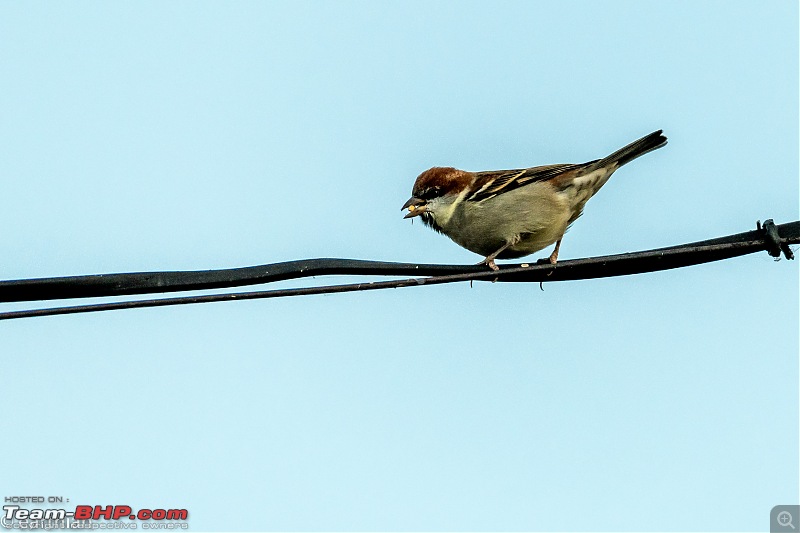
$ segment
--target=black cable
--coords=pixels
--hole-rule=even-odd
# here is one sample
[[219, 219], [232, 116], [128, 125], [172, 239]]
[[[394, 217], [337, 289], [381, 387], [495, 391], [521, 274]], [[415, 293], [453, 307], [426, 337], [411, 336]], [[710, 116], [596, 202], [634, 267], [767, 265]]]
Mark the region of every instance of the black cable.
[[[240, 268], [202, 271], [180, 271], [110, 274], [4, 281], [0, 281], [0, 302], [13, 302], [98, 297], [204, 290], [262, 284], [278, 281], [325, 275], [412, 276], [440, 276], [487, 272], [486, 266], [417, 264], [327, 258], [302, 260]], [[771, 230], [786, 244], [800, 243], [800, 221], [776, 226], [770, 220], [756, 230], [720, 238], [644, 252], [638, 252], [609, 257], [616, 259], [625, 258], [627, 267], [619, 266], [613, 275], [608, 273], [608, 258], [602, 257], [559, 262], [557, 273], [548, 265], [535, 264], [523, 276], [501, 276], [501, 281], [559, 281], [569, 279], [584, 279], [648, 271], [652, 269], [674, 268], [694, 263], [672, 256], [659, 258], [658, 252], [666, 253], [688, 251], [715, 244], [747, 243], [755, 249], [769, 249], [772, 255], [776, 245], [769, 239]], [[501, 265], [502, 272], [520, 265]], [[674, 265], [658, 266], [665, 261], [679, 261]], [[543, 280], [542, 273], [548, 278]]]
[[[679, 246], [609, 256], [563, 261], [555, 265], [536, 263], [528, 265], [504, 265], [499, 272], [488, 271], [485, 267], [436, 265], [411, 265], [395, 263], [325, 259], [292, 262], [253, 268], [271, 268], [286, 265], [316, 265], [316, 274], [307, 274], [308, 269], [282, 271], [282, 280], [319, 274], [319, 270], [356, 266], [359, 274], [378, 274], [374, 269], [362, 270], [365, 265], [388, 265], [384, 271], [406, 271], [410, 268], [422, 274], [431, 270], [459, 271], [463, 272], [427, 277], [329, 286], [168, 298], [6, 312], [0, 314], [0, 320], [19, 318], [135, 308], [320, 294], [348, 292], [438, 284], [472, 280], [491, 280], [524, 282], [564, 281], [625, 275], [671, 269], [731, 258], [765, 250], [774, 256], [780, 256], [781, 250], [788, 259], [793, 258], [788, 245], [800, 242], [800, 221], [776, 226], [769, 220], [755, 231]], [[83, 278], [93, 279], [97, 276], [70, 278], [54, 278], [54, 280], [79, 280]], [[117, 274], [112, 276], [141, 276], [149, 274]], [[0, 289], [3, 285], [20, 282], [0, 282]], [[204, 273], [233, 272], [228, 271], [208, 271]]]

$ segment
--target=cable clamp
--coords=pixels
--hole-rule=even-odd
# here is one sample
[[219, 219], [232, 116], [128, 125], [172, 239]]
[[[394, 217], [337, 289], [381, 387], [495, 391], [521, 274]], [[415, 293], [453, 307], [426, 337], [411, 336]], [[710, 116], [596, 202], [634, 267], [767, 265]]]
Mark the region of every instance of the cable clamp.
[[767, 219], [762, 226], [761, 222], [757, 220], [757, 229], [764, 232], [765, 248], [769, 255], [779, 260], [782, 252], [787, 261], [794, 259], [794, 255], [788, 244], [782, 240], [778, 232], [777, 228], [772, 219]]

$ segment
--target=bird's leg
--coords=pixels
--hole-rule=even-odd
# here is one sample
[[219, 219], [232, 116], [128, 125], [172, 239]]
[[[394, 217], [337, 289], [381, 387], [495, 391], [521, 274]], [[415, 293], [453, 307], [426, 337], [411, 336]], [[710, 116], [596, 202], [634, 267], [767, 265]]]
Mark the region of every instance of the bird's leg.
[[485, 264], [494, 271], [498, 271], [499, 267], [495, 264], [495, 260], [499, 254], [503, 252], [507, 248], [519, 242], [519, 235], [518, 237], [513, 238], [507, 242], [496, 251], [488, 256], [482, 261], [477, 264], [480, 265]]
[[556, 243], [556, 245], [548, 260], [549, 260], [550, 264], [555, 265], [557, 262], [558, 255], [560, 247], [561, 242], [560, 238]]

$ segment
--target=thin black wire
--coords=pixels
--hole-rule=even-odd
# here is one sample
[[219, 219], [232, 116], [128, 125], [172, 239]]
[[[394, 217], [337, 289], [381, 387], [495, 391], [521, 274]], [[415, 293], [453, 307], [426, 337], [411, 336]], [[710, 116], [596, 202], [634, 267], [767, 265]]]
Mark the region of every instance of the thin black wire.
[[[0, 320], [102, 311], [228, 301], [351, 292], [438, 284], [476, 280], [489, 280], [529, 282], [534, 281], [543, 282], [588, 279], [658, 271], [726, 259], [766, 250], [775, 257], [782, 251], [787, 258], [792, 258], [788, 245], [800, 242], [800, 221], [775, 227], [780, 233], [780, 237], [770, 236], [768, 220], [763, 231], [760, 225], [757, 231], [686, 245], [640, 252], [559, 262], [555, 265], [538, 263], [522, 266], [507, 266], [496, 272], [484, 270], [419, 278], [313, 287], [142, 300], [16, 311], [0, 313]], [[756, 236], [756, 239], [740, 240], [745, 237]]]
[[[41, 316], [82, 313], [100, 311], [176, 305], [257, 299], [363, 291], [423, 285], [431, 285], [496, 277], [498, 274], [486, 271], [478, 273], [459, 274], [386, 281], [287, 289], [183, 297], [117, 302], [77, 306], [17, 311], [0, 313], [0, 320]], [[526, 270], [523, 268], [507, 269], [508, 273]]]

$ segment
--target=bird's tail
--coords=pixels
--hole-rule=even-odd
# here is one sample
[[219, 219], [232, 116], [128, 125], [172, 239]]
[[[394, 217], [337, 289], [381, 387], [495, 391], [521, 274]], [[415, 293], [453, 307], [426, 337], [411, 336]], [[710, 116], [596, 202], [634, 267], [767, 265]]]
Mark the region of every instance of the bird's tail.
[[606, 157], [597, 161], [594, 166], [597, 168], [607, 166], [616, 163], [619, 167], [649, 152], [662, 147], [667, 144], [667, 138], [662, 134], [662, 130], [658, 130], [626, 146]]

